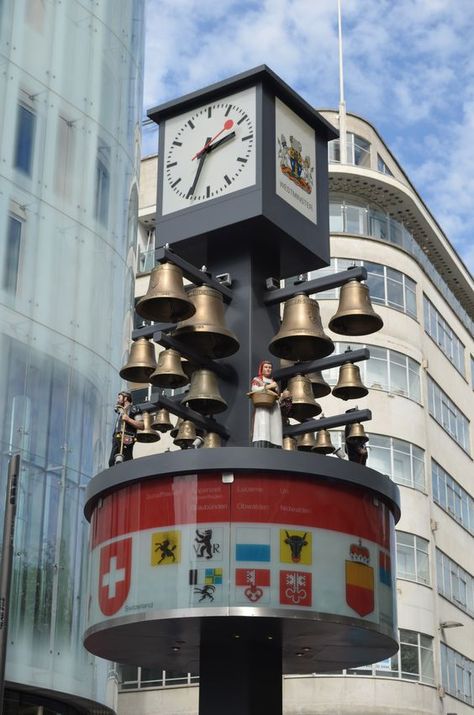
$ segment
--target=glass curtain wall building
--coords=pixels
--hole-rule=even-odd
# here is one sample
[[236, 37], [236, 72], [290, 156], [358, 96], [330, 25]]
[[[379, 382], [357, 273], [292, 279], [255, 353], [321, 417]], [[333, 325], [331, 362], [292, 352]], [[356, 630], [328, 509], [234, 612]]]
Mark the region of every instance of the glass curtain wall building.
[[143, 70], [144, 0], [69, 0], [65, 3], [40, 0], [4, 0], [0, 4], [0, 152], [0, 394], [2, 418], [0, 425], [0, 495], [5, 493], [8, 456], [20, 451], [22, 460], [18, 499], [6, 676], [6, 711], [12, 713], [99, 712], [106, 707], [107, 663], [94, 659], [82, 647], [83, 620], [88, 606], [82, 596], [87, 564], [87, 526], [82, 514], [84, 491], [91, 476], [107, 464], [118, 375], [130, 326], [134, 272]]
[[[369, 395], [357, 401], [343, 402], [330, 395], [320, 400], [324, 415], [329, 416], [355, 406], [372, 410], [373, 419], [364, 426], [369, 436], [367, 465], [387, 475], [400, 486], [402, 516], [397, 528], [397, 591], [400, 651], [385, 661], [326, 675], [284, 677], [284, 715], [385, 715], [474, 715], [474, 550], [471, 545], [474, 528], [473, 452], [474, 388], [474, 283], [471, 275], [376, 130], [359, 116], [347, 115], [346, 151], [341, 153], [338, 139], [329, 148], [331, 266], [308, 275], [309, 279], [342, 270], [354, 264], [366, 266], [373, 307], [383, 317], [384, 328], [375, 334], [348, 339], [332, 333], [337, 352], [368, 346], [372, 358], [358, 365]], [[163, 672], [160, 662], [154, 668], [122, 667], [118, 715], [145, 715], [153, 705], [164, 715], [197, 714], [197, 680], [194, 673]], [[147, 290], [155, 230], [153, 201], [156, 194], [156, 156], [142, 160], [138, 241], [140, 250], [136, 297]], [[339, 290], [316, 294], [325, 331], [338, 306]], [[322, 375], [334, 387], [340, 370], [331, 368]], [[342, 445], [342, 430], [332, 430], [333, 446]], [[327, 111], [322, 114], [337, 127], [337, 112]], [[163, 440], [145, 448], [156, 451], [171, 444]]]

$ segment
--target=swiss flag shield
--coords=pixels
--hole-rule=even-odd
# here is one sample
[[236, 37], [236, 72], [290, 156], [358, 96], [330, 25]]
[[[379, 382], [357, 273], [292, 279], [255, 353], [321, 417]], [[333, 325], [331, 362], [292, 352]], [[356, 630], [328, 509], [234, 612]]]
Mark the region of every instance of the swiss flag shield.
[[132, 538], [127, 538], [112, 543], [102, 548], [100, 553], [99, 582], [98, 592], [100, 609], [104, 615], [110, 616], [116, 613], [123, 605], [128, 595], [130, 587], [132, 546]]

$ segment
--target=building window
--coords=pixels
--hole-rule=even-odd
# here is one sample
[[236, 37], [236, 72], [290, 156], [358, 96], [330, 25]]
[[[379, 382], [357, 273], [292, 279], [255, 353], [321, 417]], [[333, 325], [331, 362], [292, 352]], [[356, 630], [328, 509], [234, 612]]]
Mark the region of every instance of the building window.
[[438, 549], [436, 549], [437, 573], [437, 580], [438, 592], [462, 610], [474, 616], [474, 581], [473, 576], [452, 560], [448, 556]]
[[[359, 260], [340, 258], [332, 258], [330, 266], [309, 274], [307, 278], [312, 279], [346, 270], [354, 265], [363, 266], [367, 269], [368, 275], [366, 283], [369, 289], [371, 301], [389, 307], [399, 310], [415, 318], [417, 314], [416, 307], [416, 283], [410, 278], [398, 270], [376, 263]], [[318, 300], [322, 299], [339, 298], [340, 289], [336, 288], [313, 295]]]
[[110, 183], [110, 147], [103, 145], [99, 147], [96, 163], [95, 205], [95, 217], [102, 225], [107, 226], [109, 209]]
[[72, 183], [74, 175], [73, 169], [74, 157], [74, 123], [59, 115], [58, 119], [56, 149], [56, 162], [54, 182], [55, 182], [55, 191], [59, 195], [69, 199], [72, 195]]
[[446, 692], [454, 697], [474, 706], [474, 701], [472, 685], [474, 672], [474, 662], [441, 642], [441, 668], [442, 684]]
[[434, 381], [429, 375], [428, 378], [428, 401], [429, 411], [431, 415], [456, 442], [456, 443], [470, 455], [469, 434], [469, 421], [465, 416], [446, 394]]
[[474, 500], [469, 493], [465, 490], [438, 464], [432, 459], [432, 483], [433, 497], [434, 501], [454, 519], [472, 534], [474, 534]]
[[16, 139], [15, 143], [14, 166], [27, 175], [31, 175], [34, 143], [34, 138], [36, 117], [32, 111], [23, 105], [18, 105]]
[[16, 294], [18, 281], [21, 243], [22, 223], [20, 220], [10, 215], [8, 219], [7, 236], [4, 259], [3, 278], [3, 289], [12, 295]]
[[398, 531], [396, 532], [397, 542], [397, 576], [406, 579], [427, 585], [430, 585], [429, 560], [429, 541], [414, 534]]
[[[370, 143], [364, 138], [351, 132], [346, 132], [346, 162], [353, 165], [370, 167]], [[329, 152], [329, 163], [341, 163], [340, 138], [329, 142], [328, 146]]]
[[[335, 353], [344, 353], [347, 348], [356, 349], [367, 347], [370, 351], [370, 360], [358, 363], [362, 380], [366, 387], [385, 391], [402, 395], [421, 403], [420, 380], [420, 365], [416, 361], [401, 353], [392, 350], [369, 345], [342, 343], [337, 342], [335, 346]], [[338, 380], [339, 367], [325, 371], [324, 377], [328, 383], [334, 385]]]
[[367, 466], [387, 475], [396, 483], [423, 491], [425, 487], [424, 451], [418, 447], [406, 441], [383, 435], [370, 434], [369, 452]]
[[149, 668], [125, 665], [119, 666], [120, 674], [120, 690], [132, 690], [163, 687], [181, 685], [190, 685], [199, 682], [199, 677], [190, 673], [184, 673], [176, 671], [163, 670], [159, 668]]
[[393, 176], [393, 174], [390, 170], [385, 162], [379, 154], [377, 154], [377, 167], [378, 171], [390, 176]]
[[465, 373], [464, 356], [464, 345], [457, 337], [445, 320], [425, 295], [423, 295], [424, 319], [424, 325], [425, 331], [436, 343], [443, 353], [459, 372], [463, 377]]

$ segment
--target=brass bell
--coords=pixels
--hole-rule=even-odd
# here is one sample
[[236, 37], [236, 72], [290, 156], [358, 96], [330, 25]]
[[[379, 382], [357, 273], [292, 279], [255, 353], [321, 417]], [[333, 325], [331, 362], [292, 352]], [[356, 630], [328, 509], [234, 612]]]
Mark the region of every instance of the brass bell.
[[337, 312], [331, 319], [328, 326], [331, 331], [338, 334], [355, 336], [371, 334], [379, 330], [383, 327], [383, 321], [379, 315], [373, 310], [370, 299], [368, 286], [354, 279], [348, 282], [341, 287], [340, 297]]
[[300, 361], [314, 360], [325, 357], [334, 351], [334, 345], [331, 339], [324, 333], [321, 322], [318, 303], [304, 294], [298, 294], [284, 303], [283, 317], [279, 332], [274, 336], [269, 345], [269, 351], [274, 355], [287, 360]]
[[302, 451], [312, 451], [316, 445], [316, 441], [313, 432], [308, 432], [298, 436], [296, 442], [296, 446], [297, 450]]
[[188, 393], [183, 397], [182, 402], [186, 404], [192, 409], [201, 414], [210, 415], [219, 413], [227, 409], [227, 404], [220, 394], [219, 390], [217, 377], [215, 373], [206, 369], [198, 369], [192, 375], [190, 388]]
[[181, 366], [184, 373], [188, 379], [188, 382], [190, 382], [192, 375], [197, 368], [198, 370], [198, 365], [186, 358], [181, 357]]
[[292, 402], [291, 410], [289, 416], [299, 421], [315, 416], [321, 412], [321, 406], [315, 402], [310, 380], [307, 376], [297, 375], [289, 379], [287, 388], [291, 394]]
[[214, 432], [208, 432], [204, 438], [204, 442], [202, 446], [204, 448], [220, 448], [222, 445], [222, 443], [220, 435]]
[[166, 322], [173, 323], [191, 317], [195, 312], [195, 306], [185, 293], [183, 282], [183, 273], [179, 267], [171, 263], [166, 262], [155, 267], [151, 273], [147, 293], [137, 302], [136, 311], [143, 318], [156, 322]]
[[366, 396], [368, 394], [368, 390], [363, 384], [361, 380], [359, 367], [350, 362], [346, 362], [340, 368], [338, 381], [332, 392], [335, 397], [345, 400], [356, 399]]
[[309, 379], [311, 383], [312, 390], [314, 398], [320, 398], [330, 394], [331, 390], [330, 386], [324, 379], [321, 371], [315, 371], [306, 375]]
[[290, 436], [285, 436], [283, 439], [282, 449], [284, 450], [291, 451], [296, 451], [296, 439]]
[[346, 438], [346, 441], [349, 441], [353, 439], [363, 440], [365, 442], [369, 441], [369, 438], [365, 432], [363, 425], [360, 423], [353, 423], [350, 428], [349, 433]]
[[182, 368], [182, 363], [180, 354], [175, 349], [167, 349], [160, 352], [158, 356], [158, 362], [157, 367], [148, 380], [152, 385], [163, 388], [178, 388], [187, 384], [189, 380]]
[[179, 429], [184, 420], [182, 419], [184, 418], [178, 418], [176, 424], [170, 431], [170, 436], [174, 439], [175, 439], [179, 431]]
[[156, 368], [155, 352], [153, 344], [146, 338], [140, 338], [132, 343], [127, 363], [123, 366], [119, 373], [121, 378], [129, 382], [144, 383], [149, 383], [149, 378]]
[[152, 418], [149, 412], [144, 412], [141, 417], [144, 424], [144, 430], [137, 430], [136, 437], [137, 442], [148, 443], [156, 442], [160, 440], [160, 434], [152, 428]]
[[188, 294], [196, 309], [195, 315], [189, 319], [179, 323], [173, 334], [185, 346], [208, 358], [223, 358], [234, 354], [239, 348], [239, 343], [234, 333], [225, 327], [224, 316], [224, 305], [221, 293], [211, 287], [203, 285], [192, 289]]
[[316, 439], [316, 443], [313, 451], [325, 455], [333, 453], [336, 450], [332, 443], [329, 431], [325, 429], [322, 429], [317, 432]]
[[197, 436], [195, 425], [191, 421], [187, 420], [183, 420], [179, 428], [178, 434], [174, 440], [174, 444], [175, 444], [181, 448], [184, 449], [191, 447]]
[[170, 417], [168, 410], [162, 408], [153, 416], [151, 428], [156, 430], [162, 433], [172, 430], [173, 426], [171, 422]]

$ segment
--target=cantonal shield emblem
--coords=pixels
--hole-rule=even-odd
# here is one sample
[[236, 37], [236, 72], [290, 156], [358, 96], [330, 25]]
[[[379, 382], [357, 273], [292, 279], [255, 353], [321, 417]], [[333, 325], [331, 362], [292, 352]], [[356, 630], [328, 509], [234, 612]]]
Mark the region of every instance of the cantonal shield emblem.
[[112, 616], [119, 610], [126, 601], [130, 589], [132, 548], [132, 538], [126, 538], [104, 546], [100, 552], [98, 595], [100, 609], [105, 616]]
[[350, 544], [350, 560], [345, 560], [346, 588], [346, 603], [361, 617], [370, 614], [374, 609], [374, 573], [373, 568], [369, 565], [370, 561], [370, 552], [359, 540], [359, 544]]

